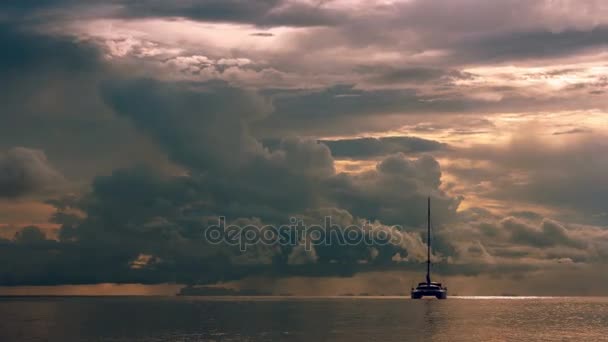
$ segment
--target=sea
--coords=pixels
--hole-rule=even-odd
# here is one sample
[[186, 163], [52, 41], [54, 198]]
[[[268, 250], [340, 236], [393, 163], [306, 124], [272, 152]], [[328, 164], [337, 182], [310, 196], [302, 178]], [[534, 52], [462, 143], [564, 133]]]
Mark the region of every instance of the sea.
[[445, 300], [428, 299], [414, 300], [404, 297], [2, 297], [0, 301], [0, 341], [195, 341], [436, 341], [608, 341], [608, 298], [576, 297], [454, 297]]

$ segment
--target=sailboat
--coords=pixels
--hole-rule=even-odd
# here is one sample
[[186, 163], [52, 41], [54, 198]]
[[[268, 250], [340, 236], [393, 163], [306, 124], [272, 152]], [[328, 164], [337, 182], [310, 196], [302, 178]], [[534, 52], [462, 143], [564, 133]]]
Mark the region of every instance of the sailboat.
[[420, 299], [426, 296], [433, 296], [439, 299], [447, 299], [447, 288], [440, 283], [431, 281], [431, 262], [430, 258], [431, 254], [431, 201], [429, 196], [428, 201], [427, 229], [427, 265], [426, 282], [419, 283], [417, 287], [411, 289], [411, 299]]

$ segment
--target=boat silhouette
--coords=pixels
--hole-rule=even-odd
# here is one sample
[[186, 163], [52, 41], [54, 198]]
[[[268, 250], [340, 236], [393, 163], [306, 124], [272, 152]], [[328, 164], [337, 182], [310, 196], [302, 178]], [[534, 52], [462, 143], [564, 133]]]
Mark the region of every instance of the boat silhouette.
[[436, 297], [438, 299], [447, 299], [447, 287], [445, 287], [440, 283], [431, 281], [431, 262], [430, 258], [431, 252], [431, 201], [429, 196], [427, 206], [428, 210], [427, 215], [427, 265], [426, 282], [419, 283], [417, 287], [411, 289], [411, 299], [420, 299], [426, 296], [432, 297]]

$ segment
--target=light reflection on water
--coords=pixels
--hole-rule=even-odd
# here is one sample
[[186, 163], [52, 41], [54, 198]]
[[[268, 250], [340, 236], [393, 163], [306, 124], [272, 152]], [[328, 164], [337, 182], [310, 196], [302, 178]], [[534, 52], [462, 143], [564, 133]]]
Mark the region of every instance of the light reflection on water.
[[335, 297], [331, 298], [291, 297], [216, 297], [124, 297], [116, 298], [49, 297], [45, 298], [0, 298], [0, 341], [277, 341], [405, 341], [418, 340], [441, 341], [608, 341], [608, 298], [507, 297], [454, 297], [444, 301], [430, 299], [417, 301], [402, 297]]

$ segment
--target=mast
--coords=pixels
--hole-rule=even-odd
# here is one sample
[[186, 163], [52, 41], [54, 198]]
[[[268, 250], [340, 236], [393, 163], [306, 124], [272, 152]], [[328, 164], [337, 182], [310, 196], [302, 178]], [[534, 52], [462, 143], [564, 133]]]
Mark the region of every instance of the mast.
[[428, 207], [427, 226], [427, 269], [426, 280], [429, 285], [431, 281], [430, 276], [430, 269], [431, 263], [430, 259], [431, 247], [431, 238], [430, 234], [431, 224], [431, 208], [430, 197], [428, 197], [428, 202], [427, 209]]

